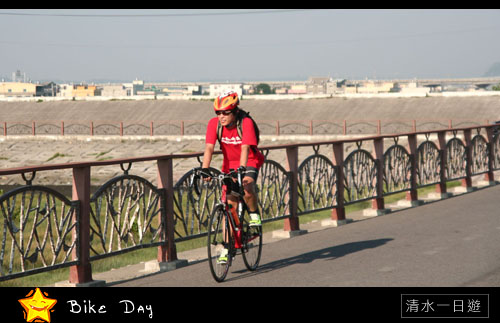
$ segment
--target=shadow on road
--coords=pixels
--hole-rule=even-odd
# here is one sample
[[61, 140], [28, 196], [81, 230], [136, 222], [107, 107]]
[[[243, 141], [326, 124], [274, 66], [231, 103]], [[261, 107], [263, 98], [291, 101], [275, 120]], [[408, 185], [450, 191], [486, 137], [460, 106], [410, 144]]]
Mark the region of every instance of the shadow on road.
[[256, 275], [278, 269], [297, 264], [305, 264], [310, 263], [316, 260], [332, 260], [367, 249], [379, 247], [393, 240], [392, 238], [384, 238], [386, 239], [381, 239], [353, 242], [326, 248], [306, 253], [292, 257], [286, 258], [263, 264], [254, 272], [249, 273], [245, 270], [235, 271], [235, 273], [247, 273], [247, 275], [238, 276], [228, 280], [234, 280], [243, 278], [249, 275]]

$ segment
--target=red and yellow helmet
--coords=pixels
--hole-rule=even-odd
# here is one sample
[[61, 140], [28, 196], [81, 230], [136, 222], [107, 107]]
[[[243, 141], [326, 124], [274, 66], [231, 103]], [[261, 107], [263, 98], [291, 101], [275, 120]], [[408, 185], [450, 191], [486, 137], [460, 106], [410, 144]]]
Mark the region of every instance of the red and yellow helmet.
[[237, 107], [239, 103], [239, 99], [237, 93], [233, 91], [229, 91], [222, 94], [215, 98], [214, 103], [214, 110], [217, 111], [221, 111], [232, 110]]

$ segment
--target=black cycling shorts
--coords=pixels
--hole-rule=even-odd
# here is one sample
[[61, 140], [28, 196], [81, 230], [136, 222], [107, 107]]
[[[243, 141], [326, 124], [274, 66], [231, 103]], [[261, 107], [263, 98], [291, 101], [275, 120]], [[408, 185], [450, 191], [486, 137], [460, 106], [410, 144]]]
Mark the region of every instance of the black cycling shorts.
[[[235, 196], [239, 196], [239, 193], [240, 189], [238, 184], [236, 181], [229, 179], [224, 179], [224, 185], [225, 183], [227, 189], [227, 193]], [[243, 177], [247, 176], [250, 177], [256, 182], [258, 175], [259, 170], [253, 167], [247, 167], [246, 172], [245, 172]], [[237, 174], [233, 173], [232, 177], [236, 178]], [[233, 170], [235, 169], [230, 169], [231, 172], [235, 171]]]
[[251, 177], [254, 181], [256, 181], [258, 176], [259, 170], [259, 169], [252, 167], [247, 167], [246, 171], [244, 175], [245, 176]]
[[[255, 182], [256, 181], [258, 176], [259, 170], [259, 169], [250, 166], [246, 168], [246, 172], [245, 172], [243, 177], [247, 176], [252, 178]], [[230, 169], [230, 171], [234, 171], [234, 169]], [[236, 177], [236, 175], [233, 176]]]

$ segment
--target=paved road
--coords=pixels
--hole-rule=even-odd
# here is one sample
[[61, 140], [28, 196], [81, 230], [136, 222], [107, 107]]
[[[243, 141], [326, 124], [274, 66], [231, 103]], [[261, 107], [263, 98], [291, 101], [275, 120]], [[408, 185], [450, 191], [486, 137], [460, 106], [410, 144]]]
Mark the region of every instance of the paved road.
[[362, 221], [357, 221], [344, 226], [317, 231], [265, 245], [260, 268], [254, 273], [246, 271], [241, 257], [237, 258], [225, 282], [218, 284], [211, 277], [207, 262], [203, 261], [169, 272], [161, 273], [120, 283], [113, 286], [323, 286], [392, 286], [396, 287], [431, 286], [500, 286], [500, 185], [467, 194]]

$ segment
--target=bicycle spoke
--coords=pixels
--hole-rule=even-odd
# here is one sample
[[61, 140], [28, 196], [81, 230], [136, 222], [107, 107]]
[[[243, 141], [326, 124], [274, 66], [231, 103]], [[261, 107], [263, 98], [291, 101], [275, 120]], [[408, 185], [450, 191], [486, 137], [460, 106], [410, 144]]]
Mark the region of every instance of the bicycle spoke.
[[227, 244], [228, 239], [223, 236], [228, 234], [224, 227], [224, 223], [225, 219], [223, 206], [222, 205], [215, 208], [210, 218], [209, 224], [207, 250], [211, 273], [217, 282], [222, 282], [226, 277], [231, 261], [230, 255], [227, 256], [227, 260], [224, 264], [220, 260], [221, 253]]
[[243, 253], [242, 253], [245, 265], [248, 270], [252, 271], [256, 270], [260, 261], [261, 254], [262, 248], [262, 231], [261, 227], [249, 227], [249, 216], [246, 211], [243, 220], [243, 232], [242, 237], [243, 249]]

